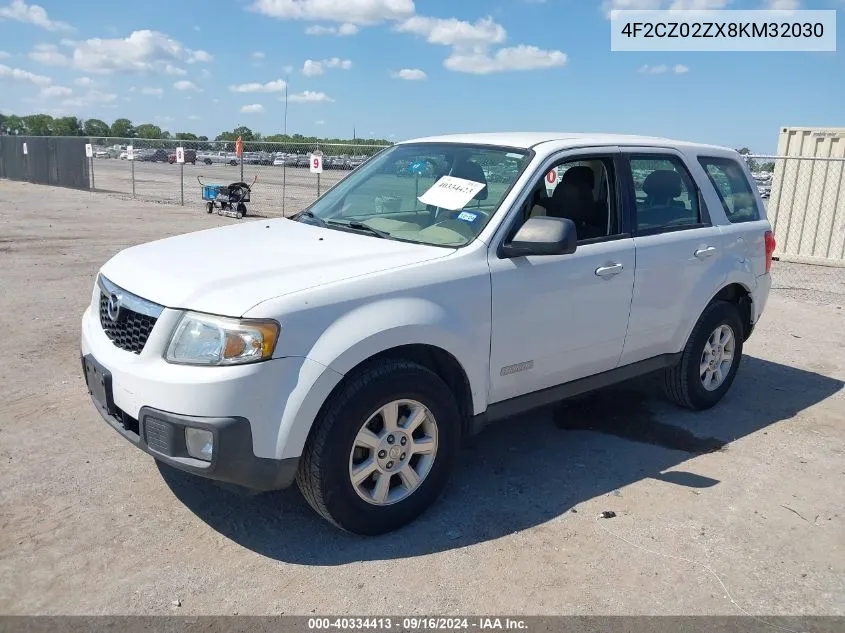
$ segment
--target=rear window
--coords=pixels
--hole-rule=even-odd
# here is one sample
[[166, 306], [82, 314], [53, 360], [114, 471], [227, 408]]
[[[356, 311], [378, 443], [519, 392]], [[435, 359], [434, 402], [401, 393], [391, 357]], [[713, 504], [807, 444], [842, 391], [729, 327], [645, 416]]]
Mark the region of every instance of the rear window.
[[760, 220], [760, 214], [756, 198], [743, 169], [737, 161], [728, 158], [706, 157], [700, 157], [699, 161], [717, 192], [728, 219], [732, 224]]

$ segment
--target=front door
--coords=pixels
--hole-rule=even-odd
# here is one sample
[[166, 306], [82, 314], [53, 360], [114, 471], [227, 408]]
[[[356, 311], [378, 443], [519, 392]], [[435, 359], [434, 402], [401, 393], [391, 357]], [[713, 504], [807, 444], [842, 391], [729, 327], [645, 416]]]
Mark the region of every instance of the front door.
[[[549, 165], [548, 177], [540, 177], [532, 191], [536, 191], [517, 220], [517, 225], [535, 213], [569, 218], [576, 222], [579, 240], [576, 252], [571, 255], [500, 258], [492, 248], [489, 261], [492, 283], [492, 321], [490, 395], [489, 402], [493, 403], [609, 370], [617, 366], [625, 339], [635, 273], [635, 251], [632, 237], [622, 232], [622, 202], [619, 193], [617, 160], [614, 153], [569, 153]], [[572, 187], [573, 196], [555, 195], [556, 187]], [[574, 199], [582, 201], [577, 208], [564, 204]]]

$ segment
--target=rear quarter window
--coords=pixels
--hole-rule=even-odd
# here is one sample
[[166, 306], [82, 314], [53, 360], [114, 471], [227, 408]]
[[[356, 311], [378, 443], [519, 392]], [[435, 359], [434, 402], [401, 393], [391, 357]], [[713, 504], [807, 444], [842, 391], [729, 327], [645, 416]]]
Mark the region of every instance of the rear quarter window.
[[707, 174], [719, 197], [727, 217], [731, 223], [737, 223], [755, 221], [760, 219], [760, 212], [755, 195], [743, 169], [737, 161], [728, 158], [714, 157], [699, 157], [699, 162]]

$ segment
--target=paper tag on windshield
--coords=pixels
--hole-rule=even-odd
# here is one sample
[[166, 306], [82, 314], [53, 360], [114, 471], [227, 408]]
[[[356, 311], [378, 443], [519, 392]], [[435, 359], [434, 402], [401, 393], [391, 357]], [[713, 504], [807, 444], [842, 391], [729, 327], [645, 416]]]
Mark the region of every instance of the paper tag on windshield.
[[477, 194], [485, 188], [486, 184], [450, 176], [443, 176], [429, 189], [417, 199], [424, 204], [454, 211], [464, 208]]

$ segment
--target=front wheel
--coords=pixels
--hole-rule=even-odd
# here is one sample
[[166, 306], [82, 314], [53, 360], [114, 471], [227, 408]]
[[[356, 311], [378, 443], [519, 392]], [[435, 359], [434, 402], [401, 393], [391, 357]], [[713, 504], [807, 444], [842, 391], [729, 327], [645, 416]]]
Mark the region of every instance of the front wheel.
[[683, 407], [696, 410], [708, 409], [718, 403], [731, 387], [740, 363], [743, 347], [743, 327], [739, 312], [734, 304], [723, 301], [715, 301], [707, 307], [699, 319], [682, 353], [681, 359], [675, 366], [665, 370], [664, 383], [665, 391], [670, 400]]
[[214, 209], [214, 203], [209, 201], [206, 206], [207, 208], [207, 213], [211, 214], [212, 213]]
[[447, 386], [436, 374], [424, 367], [408, 361], [387, 359], [366, 367], [342, 385], [326, 404], [315, 422], [302, 456], [297, 482], [306, 500], [320, 515], [340, 528], [357, 534], [374, 535], [392, 531], [415, 520], [442, 492], [459, 450], [461, 419], [455, 399]]

